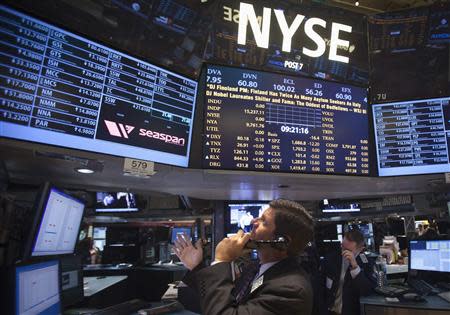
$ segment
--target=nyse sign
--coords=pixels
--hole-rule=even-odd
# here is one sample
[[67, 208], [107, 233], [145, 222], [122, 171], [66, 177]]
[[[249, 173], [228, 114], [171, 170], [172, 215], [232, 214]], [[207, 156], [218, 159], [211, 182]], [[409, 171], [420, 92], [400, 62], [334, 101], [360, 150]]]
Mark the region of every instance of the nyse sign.
[[[302, 53], [310, 57], [315, 58], [321, 57], [325, 53], [327, 44], [329, 45], [329, 51], [328, 58], [333, 61], [349, 63], [349, 58], [346, 56], [338, 55], [337, 50], [340, 49], [351, 52], [350, 42], [339, 38], [340, 32], [352, 33], [352, 27], [344, 24], [331, 22], [331, 36], [329, 40], [323, 38], [314, 30], [319, 27], [326, 29], [328, 24], [325, 20], [315, 17], [308, 18], [304, 23], [305, 16], [298, 13], [289, 27], [283, 10], [273, 9], [278, 25], [282, 33], [282, 50], [285, 52], [291, 52], [292, 42], [293, 37], [304, 21], [303, 29], [306, 36], [314, 42], [317, 47], [313, 49], [302, 47]], [[238, 44], [245, 45], [247, 40], [247, 28], [249, 23], [254, 36], [257, 46], [266, 49], [269, 47], [269, 37], [271, 25], [272, 9], [264, 7], [262, 17], [257, 17], [253, 5], [244, 2], [240, 3], [239, 15]]]

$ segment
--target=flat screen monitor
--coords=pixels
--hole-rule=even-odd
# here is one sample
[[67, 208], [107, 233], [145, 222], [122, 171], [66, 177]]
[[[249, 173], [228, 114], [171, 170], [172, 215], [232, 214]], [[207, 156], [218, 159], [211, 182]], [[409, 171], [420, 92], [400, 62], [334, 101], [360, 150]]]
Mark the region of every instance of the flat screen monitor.
[[56, 260], [49, 261], [16, 267], [15, 272], [15, 314], [43, 314], [54, 315], [61, 314], [61, 307], [59, 285], [59, 262]]
[[188, 166], [197, 83], [187, 78], [126, 54], [0, 5], [0, 24], [2, 39], [2, 50], [0, 54], [1, 76], [0, 92], [2, 99], [0, 106], [0, 136], [83, 150], [146, 160], [180, 166]]
[[185, 234], [189, 240], [190, 238], [191, 240], [192, 228], [190, 227], [173, 227], [171, 231], [171, 243], [174, 244], [176, 240], [178, 235]]
[[33, 238], [31, 241], [31, 257], [40, 256], [73, 254], [78, 237], [81, 221], [82, 220], [85, 206], [83, 202], [47, 184], [46, 184], [40, 195], [34, 223], [32, 227], [32, 234]]
[[410, 264], [410, 270], [432, 271], [437, 272], [443, 272], [450, 273], [450, 240], [412, 240], [409, 242], [410, 252], [409, 260]]
[[374, 121], [375, 138], [376, 142], [377, 162], [379, 176], [389, 176], [406, 175], [450, 172], [450, 97], [433, 99], [409, 101], [381, 104], [376, 104], [372, 106]]
[[93, 230], [93, 239], [106, 239], [106, 235], [107, 227], [94, 227]]
[[97, 195], [97, 200], [95, 210], [97, 212], [134, 212], [139, 211], [136, 204], [136, 198], [133, 193], [123, 192], [97, 192], [96, 197]]
[[326, 199], [324, 199], [321, 205], [321, 209], [323, 214], [329, 214], [350, 213], [356, 213], [361, 211], [360, 206], [358, 203], [343, 201], [334, 201]]
[[229, 217], [227, 231], [226, 230], [227, 235], [236, 234], [241, 228], [245, 232], [251, 232], [252, 228], [252, 220], [257, 218], [261, 216], [264, 211], [270, 206], [266, 203], [240, 203], [238, 204], [228, 204], [228, 213]]
[[209, 65], [206, 70], [204, 158], [203, 163], [204, 168], [299, 173], [312, 173], [362, 175], [369, 175], [369, 159], [367, 99], [367, 90], [364, 88], [319, 80], [243, 69]]

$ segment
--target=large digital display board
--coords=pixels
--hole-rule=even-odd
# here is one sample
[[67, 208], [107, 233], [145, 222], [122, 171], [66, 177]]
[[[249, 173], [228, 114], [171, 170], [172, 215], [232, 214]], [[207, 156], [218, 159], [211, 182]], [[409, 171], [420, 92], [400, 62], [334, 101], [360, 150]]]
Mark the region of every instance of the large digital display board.
[[365, 175], [369, 175], [369, 157], [367, 99], [367, 90], [363, 88], [318, 80], [243, 69], [210, 65], [206, 68], [205, 111], [205, 134], [203, 167], [213, 169], [252, 170], [299, 173], [315, 173]]
[[[254, 0], [222, 0], [213, 2], [219, 4], [214, 13], [215, 17], [206, 50], [203, 58], [210, 63], [233, 65], [234, 66], [301, 75], [359, 85], [368, 85], [369, 69], [367, 43], [367, 21], [364, 15], [339, 8], [310, 2]], [[241, 8], [242, 4], [251, 5], [257, 19], [261, 35], [268, 36], [268, 45], [265, 49], [258, 45], [254, 32], [248, 24], [245, 45], [238, 43]], [[351, 31], [339, 31], [339, 38], [347, 43], [337, 46], [337, 55], [348, 57], [348, 63], [333, 60], [329, 58], [329, 53], [332, 46], [333, 36], [332, 27], [337, 23], [351, 27]], [[323, 48], [326, 52], [320, 56], [313, 57], [305, 53], [305, 49], [315, 50], [320, 46], [316, 41], [324, 41]], [[284, 35], [287, 31], [281, 27], [275, 14], [275, 10], [282, 15], [281, 20], [289, 27], [291, 39], [287, 40]], [[322, 21], [322, 26], [314, 25], [313, 29], [315, 40], [311, 39], [308, 25], [314, 21]], [[291, 43], [289, 50], [284, 47], [286, 42]], [[265, 33], [264, 24], [268, 22], [268, 29]], [[268, 9], [271, 13], [265, 15], [264, 11]], [[241, 20], [245, 20], [246, 14]]]
[[30, 13], [35, 17], [104, 44], [109, 47], [114, 48], [139, 58], [159, 65], [173, 71], [178, 72], [192, 78], [197, 78], [200, 72], [202, 64], [202, 58], [208, 36], [208, 27], [212, 22], [214, 9], [217, 5], [216, 1], [203, 2], [194, 0], [141, 0], [137, 1], [123, 0], [105, 0], [61, 1], [5, 0], [1, 2], [25, 13]]
[[373, 105], [373, 110], [378, 170], [379, 176], [388, 176], [417, 174], [450, 172], [450, 162], [449, 158], [450, 146], [450, 98], [437, 98], [439, 99], [420, 100]]
[[181, 166], [188, 166], [188, 161], [197, 85], [194, 81], [40, 21], [4, 6], [0, 6], [0, 136], [147, 160]]

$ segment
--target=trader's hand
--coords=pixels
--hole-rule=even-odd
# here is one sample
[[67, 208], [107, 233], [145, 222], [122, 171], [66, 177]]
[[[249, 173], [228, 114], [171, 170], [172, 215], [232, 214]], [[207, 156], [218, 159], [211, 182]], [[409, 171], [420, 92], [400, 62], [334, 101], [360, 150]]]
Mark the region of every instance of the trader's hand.
[[245, 244], [249, 241], [250, 237], [249, 233], [245, 234], [243, 230], [239, 230], [237, 234], [229, 238], [224, 238], [217, 246], [215, 250], [215, 260], [222, 262], [230, 262], [236, 259], [242, 255]]
[[354, 269], [358, 267], [358, 265], [356, 261], [356, 259], [352, 251], [348, 250], [344, 250], [342, 253], [342, 256], [349, 261], [350, 265], [351, 265], [352, 269]]
[[185, 234], [180, 234], [182, 235], [178, 235], [174, 245], [174, 249], [175, 253], [180, 260], [184, 265], [184, 266], [190, 270], [192, 270], [202, 262], [203, 256], [202, 240], [200, 239], [197, 241], [195, 247], [194, 247], [192, 243], [189, 239]]

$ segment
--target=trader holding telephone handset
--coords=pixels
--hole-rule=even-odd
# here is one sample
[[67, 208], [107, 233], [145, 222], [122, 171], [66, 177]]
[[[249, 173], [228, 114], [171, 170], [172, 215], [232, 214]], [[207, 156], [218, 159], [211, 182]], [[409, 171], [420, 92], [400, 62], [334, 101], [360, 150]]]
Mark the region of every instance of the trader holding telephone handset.
[[[253, 228], [249, 235], [240, 230], [235, 236], [223, 239], [217, 246], [215, 250], [215, 261], [209, 266], [203, 266], [201, 262], [203, 253], [200, 240], [194, 245], [183, 236], [179, 236], [175, 244], [175, 253], [190, 271], [183, 281], [199, 293], [202, 313], [206, 315], [253, 314], [263, 315], [276, 314], [287, 314], [310, 315], [312, 308], [312, 290], [309, 278], [302, 268], [297, 263], [296, 256], [303, 251], [307, 243], [311, 241], [313, 232], [313, 219], [301, 205], [291, 201], [278, 199], [271, 202], [268, 209], [258, 218], [253, 220]], [[234, 283], [232, 278], [231, 263], [242, 255], [244, 248], [249, 241], [258, 248], [259, 265], [245, 269], [240, 278]]]
[[360, 314], [360, 296], [371, 294], [373, 289], [376, 285], [376, 277], [374, 271], [374, 260], [368, 257], [363, 253], [364, 245], [364, 237], [361, 231], [354, 229], [345, 233], [340, 252], [330, 253], [325, 257], [323, 268], [323, 272], [325, 276], [326, 296], [329, 315], [355, 315]]

